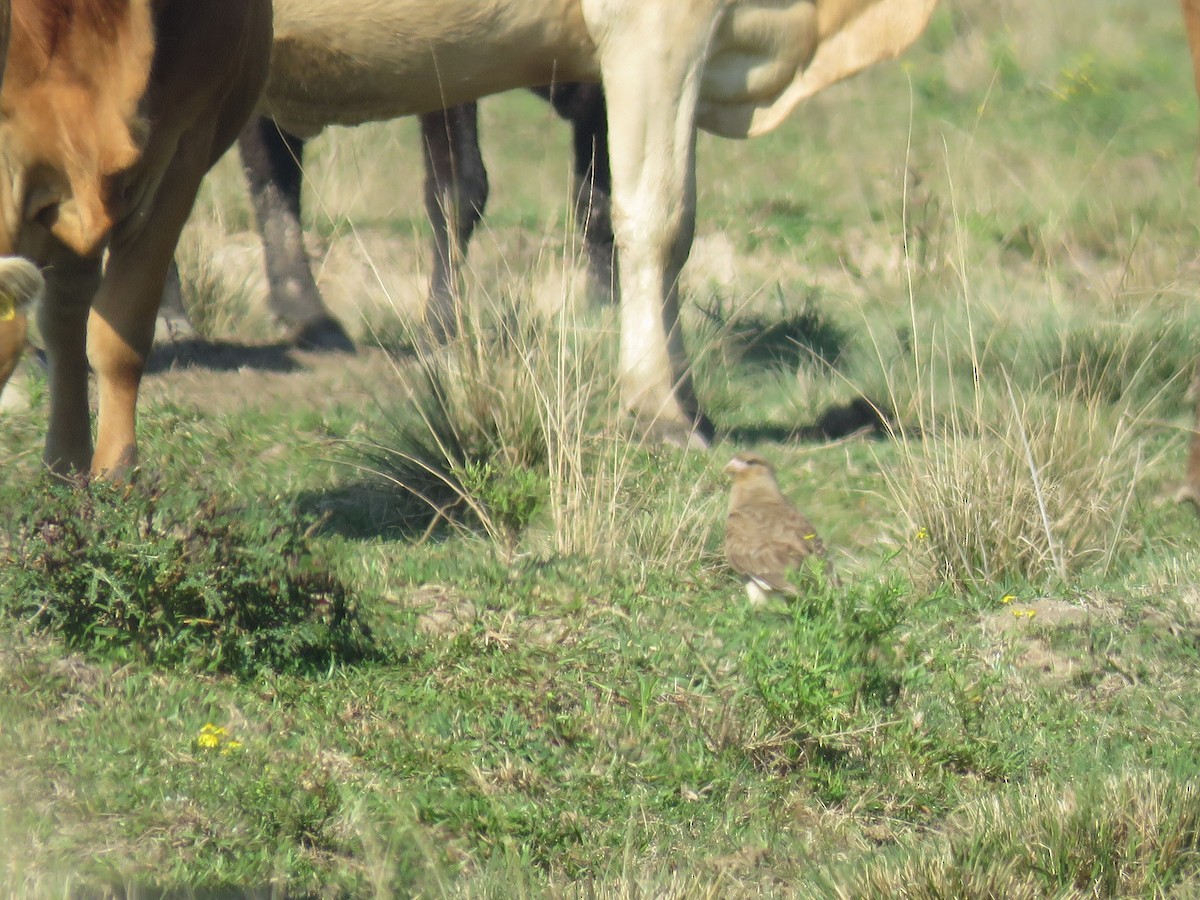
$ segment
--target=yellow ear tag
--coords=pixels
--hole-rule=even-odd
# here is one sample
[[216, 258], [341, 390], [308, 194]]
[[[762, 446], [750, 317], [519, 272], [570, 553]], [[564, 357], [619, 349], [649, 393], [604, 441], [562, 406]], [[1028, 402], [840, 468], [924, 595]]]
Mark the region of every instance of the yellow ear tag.
[[5, 292], [0, 292], [0, 322], [7, 322], [15, 319], [16, 315], [16, 304], [14, 298], [9, 294]]

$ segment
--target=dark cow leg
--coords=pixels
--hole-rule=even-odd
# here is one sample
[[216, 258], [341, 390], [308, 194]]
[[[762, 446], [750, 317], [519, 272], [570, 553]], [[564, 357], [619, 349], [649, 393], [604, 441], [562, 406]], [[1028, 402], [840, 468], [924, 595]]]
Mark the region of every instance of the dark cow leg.
[[300, 347], [318, 350], [353, 351], [353, 344], [345, 330], [323, 303], [313, 278], [304, 244], [300, 210], [303, 140], [283, 132], [268, 118], [251, 119], [239, 137], [238, 145], [263, 241], [272, 312], [288, 330], [290, 340]]
[[482, 215], [489, 192], [488, 178], [479, 147], [477, 105], [473, 102], [420, 116], [426, 175], [424, 191], [426, 210], [433, 229], [433, 269], [425, 317], [431, 340], [440, 341], [457, 334], [459, 318], [457, 273], [472, 234]]
[[1200, 362], [1197, 362], [1191, 390], [1195, 393], [1196, 401], [1195, 418], [1191, 437], [1189, 443], [1189, 449], [1185, 477], [1175, 496], [1176, 502], [1190, 502], [1200, 514]]
[[97, 258], [82, 259], [55, 242], [47, 259], [45, 293], [37, 312], [48, 365], [49, 402], [49, 425], [43, 459], [49, 467], [60, 474], [87, 472], [93, 457], [93, 444], [89, 424], [87, 331], [91, 302], [102, 281], [101, 261]]
[[550, 101], [560, 117], [572, 124], [573, 133], [576, 192], [574, 214], [577, 225], [584, 236], [592, 293], [603, 302], [619, 301], [618, 262], [615, 249], [611, 217], [611, 177], [608, 148], [606, 104], [603, 89], [599, 84], [572, 83], [533, 89], [535, 93]]
[[[352, 349], [348, 336], [325, 306], [316, 287], [303, 243], [300, 215], [302, 140], [283, 132], [267, 118], [248, 124], [238, 141], [264, 245], [272, 312], [289, 328], [296, 344], [321, 349]], [[458, 332], [457, 272], [487, 202], [489, 185], [479, 146], [477, 104], [470, 103], [420, 116], [426, 170], [425, 205], [433, 230], [433, 267], [425, 318], [432, 340], [440, 341]], [[617, 298], [616, 260], [611, 220], [606, 108], [602, 89], [598, 85], [572, 84], [537, 90], [573, 128], [576, 182], [575, 218], [584, 236], [592, 291], [605, 301]]]

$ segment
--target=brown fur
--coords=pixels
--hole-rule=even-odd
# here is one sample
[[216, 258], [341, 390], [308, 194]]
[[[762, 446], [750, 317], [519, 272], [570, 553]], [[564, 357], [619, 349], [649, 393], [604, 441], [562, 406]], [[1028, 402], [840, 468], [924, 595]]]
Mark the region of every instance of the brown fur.
[[[1189, 447], [1188, 459], [1184, 482], [1177, 492], [1176, 500], [1181, 502], [1186, 501], [1194, 504], [1200, 513], [1200, 362], [1198, 362], [1193, 384], [1193, 390], [1196, 395], [1195, 421]], [[1193, 67], [1196, 90], [1200, 94], [1200, 0], [1181, 0], [1181, 4]], [[1197, 167], [1197, 176], [1200, 181], [1200, 167]]]
[[121, 26], [128, 14], [130, 0], [14, 0], [12, 14], [15, 32], [30, 43], [45, 59], [54, 56], [69, 33], [75, 31], [93, 34], [101, 41], [110, 43], [116, 40]]
[[27, 321], [25, 315], [16, 315], [12, 319], [0, 322], [0, 379], [7, 381], [11, 374], [24, 348], [27, 326]]
[[114, 175], [134, 165], [143, 147], [146, 126], [138, 114], [138, 105], [146, 90], [155, 40], [148, 5], [125, 0], [17, 0], [13, 5], [13, 33], [5, 85], [29, 113], [19, 119], [18, 137], [35, 165], [44, 165], [66, 176], [66, 202], [56, 205], [56, 237], [85, 256], [96, 251], [114, 223], [111, 195]]
[[1196, 89], [1200, 93], [1200, 0], [1181, 0], [1181, 4], [1188, 41], [1191, 52]]

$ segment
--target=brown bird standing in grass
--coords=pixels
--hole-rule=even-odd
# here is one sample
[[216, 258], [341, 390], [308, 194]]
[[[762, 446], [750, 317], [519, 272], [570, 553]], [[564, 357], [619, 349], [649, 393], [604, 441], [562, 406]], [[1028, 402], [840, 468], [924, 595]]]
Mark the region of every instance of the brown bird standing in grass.
[[824, 560], [827, 572], [829, 568], [825, 546], [809, 519], [793, 505], [779, 489], [773, 468], [767, 460], [755, 453], [743, 452], [734, 456], [724, 469], [733, 479], [726, 527], [725, 546], [727, 559], [734, 570], [748, 578], [746, 588], [751, 605], [762, 605], [772, 593], [796, 596], [797, 588], [788, 579], [788, 573], [802, 568], [811, 556]]

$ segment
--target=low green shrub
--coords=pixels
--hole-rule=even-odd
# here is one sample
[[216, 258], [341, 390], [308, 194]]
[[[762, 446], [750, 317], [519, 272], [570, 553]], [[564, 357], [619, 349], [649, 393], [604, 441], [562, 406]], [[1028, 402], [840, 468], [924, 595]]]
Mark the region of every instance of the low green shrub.
[[0, 550], [0, 612], [61, 636], [71, 648], [120, 659], [142, 659], [155, 665], [249, 676], [264, 670], [287, 672], [317, 671], [371, 654], [373, 641], [347, 586], [318, 554], [296, 511], [286, 508], [263, 512], [225, 508], [215, 498], [167, 498], [160, 489], [96, 483], [73, 487], [49, 482], [38, 487], [8, 524], [7, 548]]
[[821, 573], [814, 571], [817, 588], [798, 597], [792, 606], [790, 627], [780, 647], [775, 640], [755, 648], [748, 659], [751, 686], [774, 726], [791, 737], [798, 747], [813, 747], [824, 752], [842, 749], [845, 736], [873, 719], [875, 712], [890, 704], [900, 692], [902, 669], [896, 652], [896, 634], [904, 616], [908, 585], [896, 579], [875, 584], [855, 584], [843, 589], [824, 583]]

